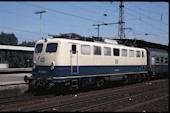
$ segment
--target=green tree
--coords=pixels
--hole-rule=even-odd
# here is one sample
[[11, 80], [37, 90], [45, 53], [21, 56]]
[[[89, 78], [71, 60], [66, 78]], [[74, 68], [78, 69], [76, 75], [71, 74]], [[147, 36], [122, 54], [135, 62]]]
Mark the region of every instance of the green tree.
[[18, 40], [16, 36], [12, 33], [7, 33], [1, 32], [0, 37], [0, 44], [3, 45], [18, 45]]
[[[22, 66], [27, 67], [31, 67], [32, 66], [33, 58], [33, 53], [32, 52], [29, 52], [25, 53], [20, 53], [22, 54], [21, 58], [23, 59], [21, 59], [24, 65]], [[24, 41], [20, 44], [18, 45], [21, 46], [34, 47], [35, 46], [35, 42], [34, 41], [32, 42], [28, 42]]]
[[34, 47], [35, 43], [34, 41], [32, 42], [28, 42], [24, 41], [20, 44], [18, 45], [21, 46], [25, 46], [30, 47]]
[[[6, 62], [10, 65], [8, 66], [14, 68], [18, 68], [31, 67], [32, 66], [33, 54], [32, 52], [15, 51], [9, 51], [3, 50], [3, 52], [0, 52], [4, 55], [0, 55], [4, 57], [6, 61], [4, 62]], [[0, 45], [6, 45], [21, 46], [34, 47], [35, 43], [34, 41], [32, 42], [28, 42], [24, 41], [20, 44], [18, 44], [18, 40], [16, 36], [12, 33], [7, 33], [1, 32], [0, 37]]]

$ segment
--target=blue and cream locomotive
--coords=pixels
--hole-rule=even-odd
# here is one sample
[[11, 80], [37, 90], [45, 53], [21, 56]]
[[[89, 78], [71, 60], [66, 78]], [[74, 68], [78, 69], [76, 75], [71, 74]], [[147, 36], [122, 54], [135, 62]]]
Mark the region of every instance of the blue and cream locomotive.
[[107, 39], [104, 41], [88, 40], [88, 38], [70, 38], [70, 36], [65, 36], [59, 35], [61, 36], [53, 36], [53, 38], [43, 39], [36, 42], [35, 49], [33, 57], [33, 62], [34, 60], [32, 75], [31, 77], [25, 77], [25, 81], [28, 83], [30, 87], [34, 89], [43, 88], [49, 89], [55, 86], [62, 84], [67, 87], [71, 90], [74, 90], [84, 86], [94, 84], [100, 88], [106, 81], [113, 81], [122, 80], [126, 83], [132, 80], [138, 80], [140, 81], [144, 79], [148, 76], [148, 68], [147, 53], [146, 49], [142, 48], [132, 47], [127, 46], [118, 44], [116, 41]]

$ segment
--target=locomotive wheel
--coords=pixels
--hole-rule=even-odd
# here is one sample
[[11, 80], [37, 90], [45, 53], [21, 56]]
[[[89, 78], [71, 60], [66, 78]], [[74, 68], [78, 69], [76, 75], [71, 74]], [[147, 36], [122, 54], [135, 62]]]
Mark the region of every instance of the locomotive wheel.
[[138, 75], [137, 81], [138, 83], [142, 82], [143, 78], [142, 79], [143, 76], [142, 75]]
[[104, 79], [99, 79], [96, 84], [98, 88], [102, 87], [104, 84]]
[[150, 81], [151, 79], [151, 75], [148, 75], [146, 78], [147, 81]]
[[77, 91], [75, 90], [79, 89], [80, 85], [79, 87], [79, 80], [77, 79], [75, 80], [70, 81], [70, 85], [68, 87], [70, 91]]
[[129, 79], [127, 77], [123, 77], [123, 84], [128, 84], [129, 83]]
[[37, 83], [37, 81], [35, 80], [31, 81], [29, 83], [29, 91], [34, 91], [38, 88]]
[[140, 78], [136, 81], [140, 83], [141, 81], [142, 83], [142, 78]]
[[72, 91], [76, 91], [79, 87], [69, 86], [69, 90]]

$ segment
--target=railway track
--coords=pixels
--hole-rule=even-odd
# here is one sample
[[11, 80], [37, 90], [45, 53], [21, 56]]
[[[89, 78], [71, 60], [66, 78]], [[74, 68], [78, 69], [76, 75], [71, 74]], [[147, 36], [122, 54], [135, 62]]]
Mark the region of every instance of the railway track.
[[[158, 97], [163, 98], [167, 98], [168, 90], [168, 82], [170, 82], [166, 79], [162, 79], [164, 80], [158, 80], [140, 83], [121, 87], [105, 89], [94, 91], [80, 93], [67, 95], [63, 96], [49, 95], [51, 96], [40, 96], [33, 98], [22, 99], [14, 101], [13, 99], [12, 103], [10, 100], [5, 102], [1, 102], [0, 105], [0, 111], [5, 111], [3, 112], [12, 111], [22, 111], [26, 112], [31, 111], [100, 111], [104, 110], [109, 111], [109, 110], [114, 111], [118, 110], [121, 105], [121, 109], [125, 109], [126, 112], [128, 106], [132, 106], [135, 104], [139, 104], [139, 106], [141, 102], [146, 102], [146, 100], [153, 100]], [[115, 106], [115, 108], [110, 107], [110, 109], [105, 109], [103, 108], [107, 106]], [[141, 99], [142, 100], [138, 101], [140, 97]], [[124, 106], [123, 103], [126, 103]]]
[[[93, 105], [89, 105], [86, 107], [79, 108], [77, 109], [73, 109], [74, 113], [76, 111], [82, 111], [80, 112], [89, 111], [93, 111], [91, 112], [98, 111], [104, 112], [107, 111], [111, 111], [120, 112], [124, 111], [128, 109], [133, 109], [131, 108], [137, 107], [144, 104], [154, 100], [162, 99], [163, 98], [168, 97], [168, 95], [165, 95], [165, 92], [167, 92], [167, 89], [162, 89], [158, 91], [150, 91], [146, 93], [146, 92], [141, 94], [131, 95], [133, 96], [128, 96], [124, 98], [120, 98], [114, 99], [104, 102], [105, 101], [100, 102], [99, 100], [94, 103], [97, 103]], [[149, 101], [145, 101], [148, 99], [149, 99]], [[141, 98], [140, 100], [139, 102], [139, 98]], [[99, 102], [101, 103], [98, 103]]]
[[[87, 99], [82, 100], [78, 101], [77, 100], [70, 103], [65, 103], [65, 104], [54, 107], [52, 107], [41, 111], [69, 111], [74, 112], [81, 111], [85, 112], [83, 111], [109, 111], [109, 109], [107, 110], [104, 108], [107, 106], [112, 105], [116, 108], [113, 109], [112, 107], [111, 111], [114, 111], [120, 107], [121, 109], [125, 106], [129, 105], [128, 103], [129, 101], [131, 105], [132, 104], [141, 103], [141, 101], [145, 101], [146, 99], [150, 99], [156, 97], [154, 98], [160, 97], [158, 96], [165, 97], [161, 95], [163, 95], [166, 93], [168, 93], [168, 91], [167, 87], [161, 88], [162, 86], [156, 87], [154, 85], [154, 89], [151, 85], [151, 88], [150, 86], [145, 89], [141, 90], [139, 88], [146, 88], [142, 86], [140, 87], [138, 87], [138, 89], [135, 88], [127, 89], [123, 91], [119, 92], [119, 91], [115, 93], [105, 93], [102, 95], [98, 95], [94, 97], [90, 97]], [[142, 98], [140, 102], [136, 102], [135, 99], [137, 100], [138, 98]], [[159, 89], [160, 87], [160, 90], [157, 89]], [[135, 102], [137, 103], [134, 103]], [[99, 109], [100, 108], [102, 109]]]

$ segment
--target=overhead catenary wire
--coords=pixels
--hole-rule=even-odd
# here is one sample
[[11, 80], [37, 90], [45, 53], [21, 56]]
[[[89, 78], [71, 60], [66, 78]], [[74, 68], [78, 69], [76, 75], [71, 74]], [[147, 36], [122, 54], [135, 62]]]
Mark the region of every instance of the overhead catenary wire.
[[[134, 10], [132, 10], [128, 8], [125, 8], [137, 14], [143, 15], [143, 16], [147, 18], [155, 21], [160, 22], [160, 20], [155, 19], [151, 17], [141, 13]], [[162, 21], [162, 23], [165, 25], [169, 25], [167, 24], [166, 23]]]
[[[158, 28], [146, 22], [141, 19], [138, 18], [137, 20], [138, 20], [143, 23], [144, 23], [149, 26], [160, 31], [161, 29]], [[125, 13], [133, 17], [134, 17], [134, 16], [130, 14], [125, 11], [124, 10]]]
[[99, 9], [103, 9], [108, 10], [110, 9], [99, 6], [95, 4], [94, 6], [94, 4], [90, 4], [86, 2], [85, 4], [88, 4], [90, 6], [95, 7]]
[[[151, 10], [151, 3], [150, 5], [150, 9], [149, 10], [147, 9], [140, 8], [136, 6], [133, 4], [134, 5], [130, 4], [131, 6], [135, 7], [140, 10], [138, 13], [138, 11], [127, 8], [129, 10], [137, 14], [140, 14], [140, 17], [142, 15], [146, 18], [159, 22], [160, 22], [160, 20], [153, 18], [153, 15], [151, 18], [150, 14], [151, 15], [150, 13], [158, 14], [161, 19], [162, 19], [162, 14], [164, 13], [160, 13], [159, 11], [159, 13]], [[144, 10], [149, 12], [149, 16], [146, 15], [141, 13], [142, 12], [139, 12], [143, 10], [144, 12]], [[161, 20], [161, 23], [165, 24], [163, 25], [169, 25], [166, 23]]]
[[[153, 32], [155, 32], [154, 34], [160, 33], [158, 34], [162, 34], [166, 35], [163, 33], [165, 30], [167, 34], [167, 30], [163, 28], [165, 26], [160, 26], [161, 23], [158, 24], [160, 25], [154, 24], [151, 23], [153, 22], [148, 20], [150, 19], [146, 16], [142, 16], [141, 14], [141, 19], [142, 21], [138, 18], [135, 17], [138, 17], [139, 16], [135, 13], [131, 11], [127, 10], [128, 13], [134, 16], [130, 16], [130, 18], [134, 17], [136, 21], [135, 22], [139, 23], [140, 25], [140, 23], [146, 25], [145, 27], [149, 26], [152, 28], [153, 28], [153, 26], [157, 28], [151, 29], [149, 29]], [[62, 24], [63, 20], [62, 22], [56, 21], [56, 19], [52, 20], [54, 21], [48, 20], [42, 20], [45, 21], [50, 22], [54, 24], [52, 25], [51, 23], [48, 27], [51, 26], [49, 27], [54, 27], [54, 28], [59, 25], [52, 26], [56, 23], [64, 25], [65, 24], [67, 26], [72, 27], [76, 32], [74, 25], [76, 24], [72, 25], [68, 25], [70, 24], [74, 24], [72, 23], [67, 24], [67, 22], [66, 22]], [[108, 20], [108, 16], [111, 11], [110, 9], [108, 9], [110, 7], [107, 7], [103, 9], [107, 10], [107, 18], [105, 17], [102, 18], [102, 22], [105, 23], [107, 23], [103, 21], [106, 20]], [[19, 14], [15, 16], [15, 19], [18, 15], [21, 16], [22, 16], [26, 18], [30, 18], [24, 13], [23, 14], [21, 13], [16, 11], [15, 15], [16, 14], [18, 13]], [[116, 18], [117, 14], [110, 14], [109, 20], [111, 16], [115, 16], [111, 18], [113, 22]], [[163, 13], [162, 17], [161, 17], [156, 19], [162, 20], [160, 19], [162, 18], [163, 22], [165, 19], [164, 14]], [[102, 31], [104, 30], [106, 31], [104, 32], [102, 32], [102, 36], [103, 34], [104, 33], [107, 35], [109, 34], [107, 33], [106, 32], [110, 31], [108, 30], [103, 29]], [[112, 11], [113, 12], [114, 12], [113, 10], [115, 10], [117, 9], [118, 12], [118, 8], [114, 8], [116, 7], [112, 8], [111, 7]], [[33, 17], [33, 18], [31, 17], [30, 19], [36, 19], [38, 22], [38, 19]], [[14, 13], [15, 11], [15, 10], [8, 10], [11, 11], [11, 15], [13, 11]], [[135, 30], [135, 32], [137, 28], [138, 29], [140, 30], [138, 26], [136, 26]], [[161, 30], [163, 31], [159, 33], [159, 32], [156, 31], [159, 30]], [[127, 24], [129, 20], [129, 19], [126, 18]], [[5, 23], [0, 25], [1, 26], [6, 26], [3, 24], [7, 24]], [[141, 13], [145, 14], [144, 13], [143, 10], [141, 10]], [[100, 17], [97, 19], [95, 20], [99, 20], [101, 21]], [[27, 20], [23, 18], [25, 22], [26, 21], [27, 23]], [[56, 33], [54, 30], [51, 30], [51, 32], [55, 32]], [[37, 8], [41, 9], [39, 7], [35, 7], [35, 8], [39, 9]], [[100, 10], [103, 12], [105, 12], [102, 9]], [[26, 7], [24, 4], [22, 7]], [[28, 7], [33, 9], [34, 7]], [[85, 28], [85, 27], [86, 26], [82, 27], [80, 28]], [[94, 7], [94, 11], [95, 9], [97, 7]], [[87, 15], [87, 18], [90, 18], [90, 16], [88, 17]], [[13, 28], [17, 28], [18, 27], [14, 27], [14, 25]], [[87, 32], [88, 28], [86, 28], [86, 30]], [[47, 6], [44, 3], [45, 7]], [[154, 18], [154, 15], [151, 16]], [[10, 29], [12, 26], [9, 26]], [[61, 27], [65, 27], [66, 26], [61, 26]], [[97, 5], [99, 4], [95, 4], [93, 5]], [[130, 26], [128, 27], [132, 27], [134, 26]], [[75, 28], [79, 28], [81, 27], [77, 27]], [[13, 24], [12, 22], [11, 25], [13, 25]], [[82, 24], [77, 25], [79, 26]], [[140, 11], [136, 10], [137, 11], [139, 12]], [[127, 14], [126, 11], [125, 14]], [[136, 22], [138, 21], [140, 21], [140, 22]], [[46, 22], [44, 23], [48, 24]], [[132, 24], [133, 25], [135, 26], [136, 25]], [[157, 30], [155, 30], [153, 29], [157, 29]], [[93, 33], [95, 32], [93, 31], [92, 31]], [[161, 29], [159, 28], [162, 27]], [[25, 30], [27, 29], [22, 29]], [[30, 31], [32, 30], [31, 28]], [[144, 30], [146, 29], [141, 29]], [[28, 31], [30, 34], [29, 30]], [[24, 31], [19, 31], [22, 32]], [[145, 31], [144, 34], [146, 33]], [[39, 5], [38, 3], [37, 5]], [[76, 3], [75, 5], [77, 5]], [[42, 4], [41, 6], [43, 6]], [[52, 8], [51, 6], [50, 8]], [[87, 8], [86, 6], [85, 8]], [[97, 9], [96, 11], [98, 11]], [[155, 11], [157, 11], [156, 9]], [[52, 12], [51, 10], [50, 12]], [[12, 14], [11, 16], [13, 16]], [[94, 24], [96, 24], [95, 22]], [[153, 25], [151, 26], [149, 25]], [[7, 25], [6, 27], [8, 27]], [[45, 27], [47, 28], [47, 26]], [[110, 27], [112, 27], [111, 25]], [[115, 25], [114, 27], [116, 27]], [[143, 25], [142, 27], [144, 27]], [[65, 29], [67, 29], [66, 27]], [[48, 32], [50, 32], [49, 30]], [[3, 11], [3, 8], [2, 9]], [[78, 13], [77, 14], [78, 16]], [[62, 18], [62, 15], [61, 16]], [[57, 22], [54, 22], [55, 21]]]
[[74, 17], [79, 18], [90, 21], [101, 23], [103, 23], [103, 22], [96, 20], [91, 19], [79, 16], [72, 14], [60, 11], [58, 11], [54, 9], [49, 8], [37, 5], [31, 3], [21, 2], [17, 2], [20, 3], [34, 7], [45, 9], [51, 11], [62, 14]]
[[140, 7], [135, 5], [135, 4], [132, 3], [134, 2], [130, 2], [129, 6], [130, 5], [133, 7], [135, 7], [140, 10], [146, 11], [150, 11], [151, 13], [158, 14], [159, 15], [163, 13], [161, 12], [157, 12], [150, 9], [148, 10], [149, 9], [144, 9]]
[[[161, 29], [145, 21], [143, 20], [145, 19], [138, 18], [135, 19], [138, 20], [143, 23], [146, 24], [146, 25], [158, 30], [161, 31]], [[124, 12], [134, 18], [134, 15], [129, 14], [127, 11], [124, 11]], [[117, 8], [119, 7], [114, 4], [110, 4], [116, 6]], [[154, 19], [152, 18], [147, 18], [152, 20]], [[139, 12], [134, 12], [137, 13], [142, 14]], [[166, 23], [163, 24], [168, 25]], [[164, 31], [164, 33], [168, 33], [166, 32]], [[145, 17], [147, 16], [145, 15], [144, 15]], [[157, 21], [159, 20], [154, 20]], [[141, 17], [143, 18], [143, 16]], [[161, 23], [163, 23], [162, 21]]]
[[[35, 31], [24, 30], [12, 28], [0, 26], [0, 29], [4, 29], [1, 31], [8, 30], [12, 31], [12, 33], [14, 33], [13, 31], [16, 31], [29, 33], [33, 34], [31, 33], [36, 34], [40, 35], [39, 34], [39, 32]], [[23, 36], [20, 38], [25, 39], [28, 41], [28, 40], [31, 41], [32, 41], [36, 38], [29, 39], [32, 37], [26, 38], [24, 38]], [[46, 33], [42, 33], [47, 35], [49, 34]], [[16, 35], [17, 34], [15, 34], [15, 35]]]
[[[110, 9], [106, 9], [104, 8], [106, 11], [105, 13], [100, 12], [92, 10], [92, 9], [85, 8], [78, 6], [65, 2], [63, 3], [61, 3], [70, 7], [71, 7], [83, 10], [89, 13], [92, 13], [98, 15], [103, 16], [101, 20], [103, 21], [100, 21], [104, 23], [105, 18], [108, 17], [112, 12], [112, 14], [116, 12], [118, 9], [115, 11], [113, 11], [109, 13], [107, 11]], [[93, 7], [94, 7], [94, 6], [93, 5]], [[101, 9], [101, 8], [100, 7], [100, 9]]]
[[22, 3], [24, 2], [18, 2], [21, 3], [34, 7], [46, 9], [51, 11], [63, 14], [76, 17], [87, 20], [100, 23], [104, 23], [104, 22], [96, 20], [94, 20], [87, 18], [75, 15], [63, 12], [55, 10], [50, 8], [44, 7], [37, 5], [29, 3], [24, 3], [26, 2]]
[[[15, 15], [20, 16], [31, 19], [36, 20], [38, 19], [36, 18], [25, 15], [17, 13], [12, 11], [4, 10], [0, 9], [0, 13], [2, 11], [4, 14], [6, 12], [7, 13]], [[51, 23], [55, 24], [53, 23], [58, 24], [69, 27], [71, 26], [77, 28], [77, 29], [82, 28], [80, 29], [85, 29], [85, 28], [73, 25], [69, 24], [71, 25], [67, 24], [63, 23], [65, 24], [53, 21], [49, 20], [51, 21], [44, 19], [41, 21], [45, 21], [49, 23]]]
[[[30, 33], [39, 34], [39, 32], [37, 31], [31, 31], [18, 29], [6, 27], [0, 26], [1, 29], [5, 29], [18, 31]], [[46, 33], [42, 33], [47, 35], [49, 34]]]
[[[144, 14], [142, 14], [142, 13], [135, 10], [133, 10], [129, 8], [125, 7], [125, 9], [126, 9], [137, 14], [140, 14], [141, 17], [141, 15], [144, 16], [144, 17], [158, 22], [161, 21], [154, 18], [148, 16]], [[167, 26], [168, 26], [168, 24], [162, 21], [163, 24]], [[114, 4], [113, 5], [117, 7], [119, 7]], [[139, 7], [139, 9], [140, 9], [140, 8]], [[134, 15], [133, 16], [134, 18]]]
[[101, 12], [93, 11], [95, 10], [90, 10], [86, 8], [81, 7], [71, 4], [70, 4], [66, 2], [62, 3], [62, 4], [72, 7], [76, 8], [81, 9], [88, 12], [89, 13], [97, 14], [102, 15], [102, 13]]

